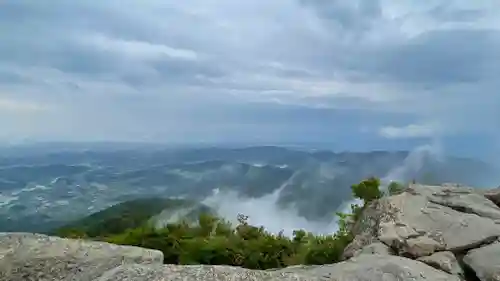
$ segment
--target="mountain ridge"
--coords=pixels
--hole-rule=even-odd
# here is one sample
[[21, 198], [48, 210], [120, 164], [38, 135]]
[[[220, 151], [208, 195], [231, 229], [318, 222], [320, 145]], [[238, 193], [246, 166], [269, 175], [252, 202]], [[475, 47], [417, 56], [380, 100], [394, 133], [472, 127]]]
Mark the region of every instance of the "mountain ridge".
[[[206, 148], [160, 149], [156, 147], [117, 149], [102, 149], [79, 151], [62, 149], [53, 151], [33, 153], [28, 151], [15, 157], [5, 153], [0, 162], [0, 231], [31, 231], [44, 232], [123, 201], [143, 197], [183, 197], [199, 201], [214, 197], [214, 190], [219, 190], [221, 194], [235, 191], [241, 201], [267, 197], [280, 189], [274, 204], [280, 208], [296, 210], [298, 215], [312, 221], [329, 221], [329, 215], [351, 199], [350, 185], [370, 176], [376, 176], [386, 180], [396, 180], [406, 182], [413, 180], [430, 184], [439, 184], [445, 182], [462, 182], [469, 185], [487, 187], [500, 182], [500, 173], [496, 167], [471, 159], [437, 157], [432, 150], [417, 150], [413, 152], [396, 151], [350, 152], [335, 152], [324, 150], [297, 150], [281, 147], [266, 146], [239, 148]], [[227, 214], [234, 217], [238, 211], [236, 207], [233, 214]]]

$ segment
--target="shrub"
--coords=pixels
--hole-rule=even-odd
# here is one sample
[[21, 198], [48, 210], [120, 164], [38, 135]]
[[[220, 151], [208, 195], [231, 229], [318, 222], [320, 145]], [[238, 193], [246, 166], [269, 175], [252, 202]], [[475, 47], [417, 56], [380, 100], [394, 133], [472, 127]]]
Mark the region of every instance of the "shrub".
[[362, 181], [358, 184], [352, 185], [351, 188], [355, 197], [360, 199], [363, 200], [365, 205], [373, 200], [378, 199], [383, 195], [379, 189], [380, 184], [380, 180], [376, 178], [372, 177], [370, 178]]
[[[303, 230], [297, 230], [293, 232], [293, 237], [286, 237], [282, 233], [274, 234], [267, 232], [264, 228], [250, 225], [246, 216], [238, 215], [238, 225], [232, 225], [227, 221], [208, 214], [200, 214], [197, 225], [184, 222], [166, 224], [163, 228], [156, 228], [146, 223], [134, 228], [130, 228], [118, 234], [111, 234], [105, 237], [101, 236], [97, 237], [111, 243], [136, 246], [160, 250], [164, 253], [164, 262], [170, 264], [207, 264], [240, 266], [253, 269], [261, 269], [280, 268], [292, 265], [303, 264], [328, 264], [340, 261], [344, 249], [353, 239], [349, 226], [352, 220], [358, 220], [364, 207], [351, 205], [352, 214], [337, 213], [339, 226], [338, 232], [330, 235], [314, 235]], [[381, 196], [378, 179], [371, 178], [352, 186], [353, 194], [367, 203]], [[89, 234], [75, 228], [66, 234], [83, 237]], [[113, 231], [102, 230], [98, 233], [114, 233], [115, 227], [109, 226]], [[107, 223], [102, 223], [101, 226], [105, 227]]]
[[405, 187], [404, 185], [398, 182], [393, 181], [389, 184], [388, 189], [389, 196], [390, 195], [396, 195], [401, 193], [404, 191]]

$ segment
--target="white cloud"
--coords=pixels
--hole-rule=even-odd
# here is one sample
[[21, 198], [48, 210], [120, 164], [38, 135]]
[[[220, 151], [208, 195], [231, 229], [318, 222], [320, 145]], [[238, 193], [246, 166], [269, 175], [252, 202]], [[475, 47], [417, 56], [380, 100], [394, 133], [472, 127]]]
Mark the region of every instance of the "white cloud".
[[2, 114], [9, 113], [20, 114], [24, 114], [28, 113], [29, 114], [46, 111], [50, 110], [51, 107], [47, 105], [30, 101], [17, 100], [13, 99], [9, 99], [0, 97], [0, 111]]
[[195, 60], [198, 58], [198, 54], [192, 50], [175, 48], [162, 44], [156, 44], [135, 40], [126, 40], [110, 38], [104, 35], [96, 34], [81, 39], [82, 44], [89, 44], [105, 51], [110, 52], [110, 54], [120, 53], [135, 59], [154, 60], [159, 60], [165, 57], [186, 60]]
[[431, 124], [411, 124], [406, 126], [402, 127], [387, 126], [380, 129], [379, 132], [380, 135], [387, 138], [407, 138], [430, 137], [438, 137], [442, 132], [438, 126]]

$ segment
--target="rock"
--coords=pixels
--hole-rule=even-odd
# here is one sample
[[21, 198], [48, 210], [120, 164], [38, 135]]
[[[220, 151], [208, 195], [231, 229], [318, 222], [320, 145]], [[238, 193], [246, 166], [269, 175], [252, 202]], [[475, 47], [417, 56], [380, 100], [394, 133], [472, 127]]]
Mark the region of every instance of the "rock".
[[426, 196], [429, 200], [431, 202], [452, 208], [459, 211], [478, 215], [482, 217], [494, 219], [500, 219], [500, 208], [490, 200], [487, 199], [487, 195], [483, 194], [472, 188], [456, 186], [447, 186], [439, 187], [431, 186], [415, 185], [415, 189], [419, 193]]
[[[257, 270], [252, 270], [238, 267], [215, 265], [186, 265], [182, 266], [176, 265], [153, 266], [135, 265], [124, 265], [108, 271], [95, 281], [162, 281], [166, 280], [173, 281], [256, 281], [264, 280], [275, 281], [287, 280], [302, 281], [314, 280], [310, 276], [304, 275], [298, 272], [282, 272], [278, 270], [271, 271]], [[295, 271], [302, 271], [301, 266]]]
[[[388, 255], [392, 255], [395, 253], [388, 246], [384, 244], [379, 241], [374, 241], [370, 244], [365, 246], [357, 247], [360, 245], [356, 244], [356, 247], [353, 247], [353, 253], [348, 250], [344, 250], [344, 260], [353, 257], [363, 254], [371, 254]], [[351, 242], [351, 246], [354, 245]]]
[[418, 258], [418, 260], [427, 264], [433, 267], [454, 275], [463, 276], [463, 271], [458, 262], [454, 254], [448, 251], [438, 252], [430, 256], [422, 257]]
[[428, 236], [419, 236], [419, 237], [407, 239], [406, 244], [407, 253], [415, 257], [419, 257], [432, 254], [433, 253], [441, 250], [445, 248], [443, 244], [434, 239], [433, 239]]
[[[306, 276], [310, 278], [305, 280], [358, 281], [384, 281], [388, 280], [413, 281], [446, 281], [460, 281], [459, 277], [444, 272], [436, 269], [424, 263], [406, 258], [397, 256], [379, 255], [371, 255], [363, 254], [349, 260], [335, 264], [318, 266], [307, 269], [299, 273]], [[279, 272], [287, 272], [286, 268]], [[303, 279], [294, 279], [298, 281]]]
[[[356, 256], [366, 245], [379, 241], [390, 247], [396, 254], [417, 259], [451, 274], [461, 277], [465, 274], [461, 268], [455, 254], [463, 256], [465, 252], [470, 251], [464, 260], [473, 269], [490, 278], [485, 280], [498, 280], [500, 263], [500, 243], [500, 208], [492, 202], [493, 191], [484, 192], [470, 188], [456, 185], [436, 186], [427, 186], [412, 184], [406, 191], [401, 194], [379, 199], [376, 204], [371, 204], [365, 212], [369, 213], [370, 229], [363, 229], [357, 232], [354, 241], [346, 248], [345, 257]], [[494, 246], [488, 246], [474, 250], [472, 249], [498, 241]], [[484, 261], [476, 261], [483, 257]]]
[[349, 259], [357, 254], [359, 254], [364, 247], [374, 243], [380, 242], [377, 238], [377, 231], [380, 219], [382, 215], [381, 213], [381, 209], [379, 206], [378, 201], [374, 201], [369, 204], [362, 213], [361, 216], [353, 226], [352, 225], [351, 231], [355, 237], [353, 241], [344, 249], [343, 260]]
[[40, 281], [69, 280], [88, 281], [93, 280], [106, 271], [122, 264], [132, 263], [149, 264], [163, 264], [163, 254], [159, 251], [127, 246], [120, 246], [103, 242], [95, 242], [72, 239], [66, 239], [37, 234], [19, 233], [0, 233], [0, 280], [17, 281], [28, 281], [33, 280]]
[[294, 267], [270, 271], [252, 270], [228, 266], [213, 266], [201, 265], [183, 266], [169, 265], [163, 266], [125, 265], [109, 271], [100, 277], [97, 281], [161, 281], [165, 280], [174, 281], [227, 281], [231, 280], [238, 281], [256, 280], [281, 281], [308, 281], [312, 280], [335, 281], [384, 281], [389, 280], [412, 281], [459, 281], [459, 278], [417, 261], [401, 257], [380, 255], [360, 255], [360, 256], [345, 262], [330, 265]]
[[493, 189], [492, 189], [485, 191], [483, 195], [488, 199], [494, 203], [498, 206], [500, 206], [500, 187], [497, 188]]
[[495, 243], [490, 245], [489, 245], [469, 251], [463, 259], [463, 262], [473, 270], [481, 281], [500, 281], [500, 243]]
[[376, 243], [381, 242], [376, 239], [374, 235], [370, 233], [363, 233], [358, 235], [357, 235], [349, 245], [345, 248], [342, 256], [342, 260], [346, 260], [360, 254], [364, 248], [374, 243]]
[[369, 254], [388, 255], [392, 255], [393, 253], [391, 249], [386, 245], [380, 242], [375, 242], [362, 248], [356, 255], [365, 254]]
[[[500, 225], [496, 224], [490, 217], [482, 217], [477, 214], [466, 213], [442, 204], [447, 203], [441, 200], [439, 204], [431, 201], [432, 195], [428, 194], [430, 190], [434, 190], [436, 195], [442, 192], [439, 187], [427, 187], [421, 193], [418, 188], [413, 187], [416, 193], [405, 192], [399, 195], [384, 198], [380, 200], [379, 205], [381, 217], [377, 229], [378, 234], [376, 238], [392, 248], [398, 250], [399, 254], [412, 256], [416, 258], [432, 254], [432, 252], [440, 250], [454, 251], [462, 251], [476, 247], [481, 244], [496, 240], [500, 234]], [[458, 202], [467, 202], [467, 197], [462, 197]], [[475, 195], [470, 205], [477, 204]]]

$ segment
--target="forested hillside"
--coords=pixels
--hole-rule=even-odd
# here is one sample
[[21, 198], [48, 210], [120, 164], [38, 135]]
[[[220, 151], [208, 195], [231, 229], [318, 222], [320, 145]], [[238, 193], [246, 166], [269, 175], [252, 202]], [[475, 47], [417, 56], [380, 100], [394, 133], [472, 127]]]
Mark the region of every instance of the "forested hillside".
[[[339, 261], [344, 249], [352, 240], [352, 236], [349, 230], [349, 224], [357, 220], [363, 208], [353, 205], [351, 214], [330, 214], [339, 218], [339, 230], [335, 233], [323, 236], [310, 233], [303, 229], [295, 230], [293, 237], [288, 237], [280, 233], [276, 234], [268, 232], [264, 227], [250, 225], [247, 221], [247, 217], [241, 213], [238, 217], [238, 225], [233, 225], [226, 221], [210, 214], [203, 213], [199, 215], [197, 224], [190, 224], [184, 221], [169, 223], [162, 227], [157, 227], [151, 224], [149, 218], [160, 212], [162, 208], [171, 208], [183, 206], [186, 201], [163, 199], [148, 199], [129, 202], [120, 204], [76, 222], [67, 227], [56, 231], [62, 236], [101, 240], [118, 244], [129, 245], [161, 250], [164, 254], [165, 258], [164, 262], [172, 264], [222, 264], [240, 266], [256, 269], [280, 268], [292, 265], [305, 264], [325, 264]], [[354, 196], [363, 200], [365, 206], [375, 199], [379, 198], [383, 195], [379, 190], [379, 179], [372, 178], [352, 186], [352, 191]], [[390, 191], [398, 192], [398, 186], [393, 186]]]

